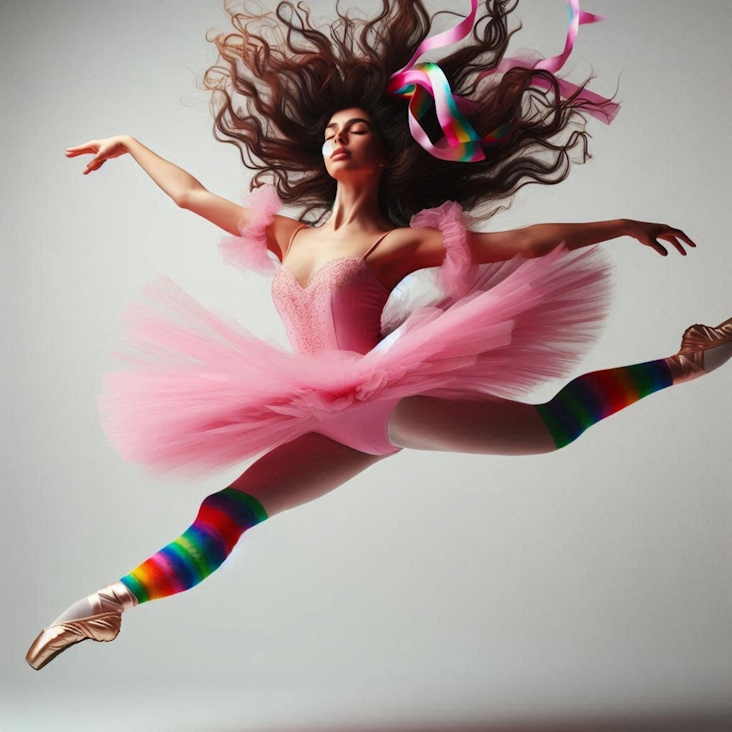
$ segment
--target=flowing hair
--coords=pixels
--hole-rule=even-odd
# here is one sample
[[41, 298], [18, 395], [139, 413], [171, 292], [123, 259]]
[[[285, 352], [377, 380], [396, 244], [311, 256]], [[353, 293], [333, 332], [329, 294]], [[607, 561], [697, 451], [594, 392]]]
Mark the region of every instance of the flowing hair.
[[[380, 178], [378, 203], [381, 214], [396, 227], [407, 225], [414, 212], [455, 200], [477, 220], [485, 220], [509, 205], [498, 205], [528, 183], [558, 184], [568, 176], [573, 149], [582, 147], [582, 164], [589, 158], [586, 108], [604, 105], [577, 97], [594, 75], [589, 77], [568, 99], [561, 98], [558, 79], [551, 71], [515, 67], [503, 74], [491, 74], [503, 58], [509, 43], [508, 18], [519, 0], [484, 0], [485, 15], [477, 17], [469, 42], [438, 61], [455, 95], [469, 96], [474, 105], [466, 116], [480, 136], [511, 120], [513, 127], [509, 140], [486, 150], [486, 159], [475, 162], [446, 161], [432, 156], [415, 141], [409, 130], [406, 99], [384, 94], [390, 76], [408, 63], [419, 45], [431, 32], [433, 19], [445, 10], [430, 16], [421, 0], [382, 0], [382, 10], [372, 19], [354, 18], [336, 8], [338, 20], [320, 27], [311, 23], [311, 10], [300, 1], [281, 0], [274, 11], [251, 13], [225, 7], [235, 31], [210, 37], [219, 53], [216, 63], [205, 71], [203, 84], [212, 94], [215, 139], [238, 147], [243, 166], [255, 171], [250, 188], [269, 182], [275, 186], [283, 203], [305, 207], [300, 220], [317, 225], [332, 208], [338, 183], [328, 174], [322, 155], [324, 127], [335, 112], [352, 106], [367, 110], [374, 120], [389, 164]], [[421, 120], [431, 139], [442, 134], [433, 110]], [[542, 76], [544, 85], [531, 84]]]

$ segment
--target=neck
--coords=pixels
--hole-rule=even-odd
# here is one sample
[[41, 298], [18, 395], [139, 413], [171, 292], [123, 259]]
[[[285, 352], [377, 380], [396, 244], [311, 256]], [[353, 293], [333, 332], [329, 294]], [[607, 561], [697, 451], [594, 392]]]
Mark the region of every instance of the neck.
[[346, 233], [371, 231], [376, 228], [391, 229], [389, 222], [380, 214], [378, 206], [378, 182], [358, 180], [345, 182], [339, 181], [331, 215], [325, 226], [334, 233]]

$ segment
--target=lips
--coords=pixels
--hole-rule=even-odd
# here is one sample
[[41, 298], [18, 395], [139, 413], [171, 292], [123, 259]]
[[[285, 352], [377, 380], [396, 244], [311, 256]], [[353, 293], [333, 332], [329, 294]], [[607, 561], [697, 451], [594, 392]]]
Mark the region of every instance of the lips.
[[342, 157], [346, 157], [350, 155], [350, 153], [349, 153], [343, 149], [339, 149], [335, 151], [331, 154], [331, 159], [336, 159]]

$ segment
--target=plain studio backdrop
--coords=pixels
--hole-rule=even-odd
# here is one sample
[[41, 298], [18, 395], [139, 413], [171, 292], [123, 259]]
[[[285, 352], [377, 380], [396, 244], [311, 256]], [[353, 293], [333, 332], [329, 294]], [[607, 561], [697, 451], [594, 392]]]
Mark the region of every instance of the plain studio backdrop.
[[[101, 431], [95, 400], [111, 350], [122, 336], [121, 311], [147, 281], [164, 272], [208, 307], [281, 344], [287, 339], [269, 296], [270, 280], [223, 266], [216, 249], [222, 230], [171, 202], [129, 155], [82, 176], [90, 156], [67, 159], [63, 149], [92, 139], [127, 133], [196, 177], [211, 191], [239, 202], [250, 181], [234, 147], [214, 141], [208, 95], [194, 83], [217, 57], [205, 31], [231, 28], [218, 0], [5, 2], [1, 6], [2, 102], [4, 429], [2, 660], [0, 730], [23, 730], [458, 729], [518, 720], [549, 721], [722, 711], [732, 692], [732, 455], [732, 364], [697, 382], [659, 392], [593, 427], [573, 445], [552, 455], [519, 458], [405, 451], [372, 467], [331, 494], [273, 518], [245, 535], [224, 567], [191, 591], [128, 612], [116, 642], [73, 647], [38, 674], [23, 659], [33, 637], [71, 603], [124, 575], [190, 526], [203, 497], [228, 485], [247, 465], [189, 486], [147, 477], [140, 466], [124, 462]], [[575, 167], [560, 186], [528, 186], [488, 226], [496, 231], [541, 223], [630, 218], [678, 226], [699, 244], [684, 258], [672, 248], [665, 259], [629, 237], [604, 242], [616, 265], [616, 298], [605, 334], [575, 374], [668, 356], [677, 351], [684, 328], [696, 322], [716, 325], [731, 316], [729, 38], [732, 10], [729, 2], [587, 0], [582, 8], [609, 19], [581, 27], [575, 52], [561, 73], [576, 82], [596, 72], [590, 88], [611, 97], [620, 81], [621, 112], [610, 127], [590, 118], [592, 161]], [[568, 20], [565, 0], [522, 0], [509, 27], [523, 23], [508, 52], [531, 47], [550, 57], [562, 51]], [[332, 4], [315, 3], [315, 17], [322, 21], [335, 18]], [[468, 13], [468, 1], [427, 7]], [[460, 18], [442, 15], [437, 27], [453, 26]], [[556, 382], [541, 393], [547, 399], [563, 385]]]

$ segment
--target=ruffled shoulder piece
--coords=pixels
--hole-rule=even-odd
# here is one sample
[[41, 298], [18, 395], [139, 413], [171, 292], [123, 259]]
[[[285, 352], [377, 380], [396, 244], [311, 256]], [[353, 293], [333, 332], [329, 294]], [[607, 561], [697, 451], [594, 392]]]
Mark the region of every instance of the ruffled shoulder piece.
[[478, 267], [473, 261], [467, 242], [467, 226], [472, 219], [463, 210], [461, 205], [454, 201], [447, 201], [438, 207], [423, 209], [410, 218], [410, 227], [415, 228], [431, 227], [439, 229], [443, 235], [443, 243], [446, 251], [445, 258], [437, 274], [437, 285], [442, 292], [456, 299], [462, 297], [470, 287], [470, 283]]
[[267, 247], [266, 229], [283, 205], [274, 186], [270, 184], [264, 184], [250, 193], [244, 194], [242, 198], [242, 205], [252, 210], [253, 214], [247, 224], [239, 223], [240, 236], [224, 235], [219, 242], [219, 252], [225, 264], [230, 264], [241, 271], [250, 270], [262, 275], [274, 274], [280, 261]]

